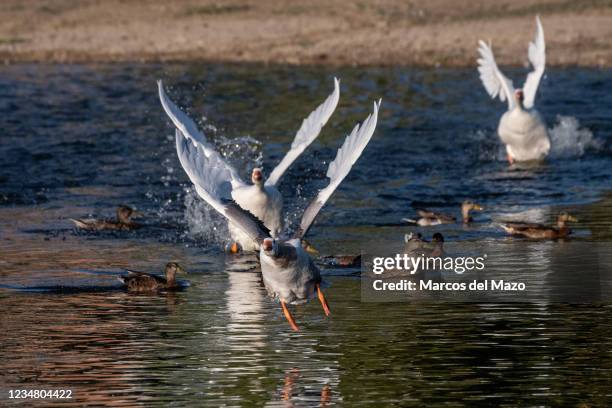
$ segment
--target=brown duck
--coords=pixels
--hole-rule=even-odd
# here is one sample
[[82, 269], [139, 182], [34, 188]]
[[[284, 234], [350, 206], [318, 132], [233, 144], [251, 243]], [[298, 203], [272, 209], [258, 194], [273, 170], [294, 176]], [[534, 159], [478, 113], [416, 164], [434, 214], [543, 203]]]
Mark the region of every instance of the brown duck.
[[570, 228], [567, 226], [567, 222], [577, 222], [576, 218], [564, 212], [558, 215], [556, 226], [546, 226], [542, 224], [519, 222], [503, 222], [499, 224], [506, 232], [512, 235], [521, 236], [533, 239], [554, 239], [567, 237], [571, 232]]
[[357, 255], [346, 255], [326, 256], [321, 259], [324, 264], [329, 267], [344, 268], [353, 268], [361, 266], [361, 254]]
[[420, 233], [415, 234], [411, 233], [405, 235], [404, 239], [405, 241], [404, 253], [411, 254], [422, 254], [431, 257], [440, 257], [444, 255], [444, 236], [440, 233], [435, 233], [432, 237], [431, 243], [424, 239]]
[[116, 209], [116, 220], [100, 219], [70, 219], [78, 228], [91, 231], [110, 230], [132, 230], [140, 228], [142, 225], [131, 220], [131, 217], [136, 216], [140, 216], [141, 214], [130, 207], [121, 205]]
[[185, 274], [187, 273], [177, 262], [169, 262], [165, 268], [165, 278], [157, 275], [133, 271], [128, 271], [128, 275], [120, 276], [119, 280], [124, 283], [128, 291], [133, 292], [153, 292], [163, 290], [173, 290], [182, 289], [184, 285], [180, 285], [174, 277], [178, 274]]
[[[457, 222], [456, 217], [445, 214], [438, 213], [426, 210], [418, 210], [417, 213], [420, 218], [414, 219], [404, 218], [403, 221], [422, 226], [431, 226], [443, 224], [452, 224]], [[482, 211], [483, 207], [469, 200], [467, 200], [462, 203], [461, 207], [462, 223], [467, 224], [473, 222], [473, 219], [470, 215], [470, 211], [474, 210], [478, 211]]]

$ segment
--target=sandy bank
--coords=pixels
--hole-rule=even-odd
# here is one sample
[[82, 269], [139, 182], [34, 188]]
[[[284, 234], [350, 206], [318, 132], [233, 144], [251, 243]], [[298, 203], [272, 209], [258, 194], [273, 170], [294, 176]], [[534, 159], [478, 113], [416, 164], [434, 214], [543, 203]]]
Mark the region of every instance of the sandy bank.
[[38, 62], [173, 61], [211, 61], [349, 65], [381, 65], [474, 66], [477, 39], [491, 39], [500, 64], [525, 65], [527, 58], [527, 45], [533, 36], [535, 14], [540, 13], [546, 34], [548, 65], [567, 65], [611, 67], [612, 61], [612, 1], [539, 0], [462, 1], [442, 0], [418, 1], [391, 0], [287, 1], [258, 0], [204, 1], [187, 0], [171, 2], [159, 0], [138, 1], [132, 0], [56, 0], [40, 1], [4, 0], [0, 5], [0, 60], [7, 62], [33, 61]]

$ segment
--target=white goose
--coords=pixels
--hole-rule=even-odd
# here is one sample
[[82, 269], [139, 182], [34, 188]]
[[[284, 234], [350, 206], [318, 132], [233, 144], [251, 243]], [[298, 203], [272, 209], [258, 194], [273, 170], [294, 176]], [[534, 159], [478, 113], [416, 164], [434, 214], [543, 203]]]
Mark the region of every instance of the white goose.
[[302, 304], [317, 295], [327, 316], [329, 309], [320, 286], [322, 281], [320, 271], [303, 247], [301, 241], [312, 225], [318, 213], [348, 173], [363, 151], [374, 133], [380, 101], [374, 104], [374, 109], [361, 126], [357, 125], [346, 139], [328, 168], [327, 176], [330, 180], [328, 186], [322, 189], [304, 211], [298, 231], [293, 237], [274, 238], [264, 224], [251, 213], [237, 205], [233, 198], [233, 174], [217, 155], [207, 155], [204, 147], [198, 142], [186, 136], [180, 131], [176, 130], [176, 141], [177, 153], [182, 166], [194, 185], [198, 195], [235, 225], [260, 246], [260, 258], [263, 280], [269, 294], [281, 303], [283, 311], [293, 330], [300, 330], [287, 307], [288, 304]]
[[[262, 169], [257, 168], [253, 169], [251, 177], [252, 184], [245, 183], [234, 168], [224, 161], [222, 157], [206, 139], [196, 126], [195, 122], [177, 107], [168, 97], [165, 92], [161, 81], [158, 81], [159, 95], [162, 106], [178, 130], [185, 136], [201, 146], [205, 155], [215, 160], [216, 165], [223, 166], [231, 176], [232, 192], [232, 199], [244, 209], [250, 212], [262, 221], [270, 231], [273, 238], [279, 236], [284, 227], [284, 219], [282, 197], [276, 186], [284, 173], [296, 159], [316, 138], [333, 113], [339, 101], [339, 80], [334, 77], [334, 90], [327, 99], [305, 118], [293, 141], [290, 149], [264, 182]], [[228, 225], [231, 237], [234, 242], [230, 247], [231, 252], [238, 252], [239, 247], [246, 251], [259, 250], [259, 244], [248, 236], [243, 230], [230, 221]]]
[[528, 53], [529, 60], [534, 69], [528, 75], [523, 88], [514, 90], [512, 81], [505, 77], [497, 67], [491, 47], [483, 41], [479, 41], [479, 51], [481, 58], [478, 59], [480, 78], [486, 90], [493, 99], [498, 95], [501, 101], [508, 100], [508, 110], [502, 117], [499, 123], [498, 130], [499, 137], [506, 146], [508, 162], [541, 160], [546, 157], [550, 149], [550, 138], [545, 124], [541, 117], [534, 107], [537, 90], [545, 68], [545, 47], [544, 32], [538, 15], [536, 21], [537, 31], [534, 41], [529, 44]]

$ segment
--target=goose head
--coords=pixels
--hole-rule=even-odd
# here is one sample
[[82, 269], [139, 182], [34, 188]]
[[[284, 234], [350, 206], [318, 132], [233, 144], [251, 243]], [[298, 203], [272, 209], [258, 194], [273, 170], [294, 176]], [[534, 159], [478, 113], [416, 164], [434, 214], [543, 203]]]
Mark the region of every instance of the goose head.
[[266, 238], [263, 240], [262, 247], [265, 254], [272, 257], [276, 257], [278, 254], [278, 246], [276, 241], [271, 238]]
[[520, 89], [516, 89], [514, 93], [514, 98], [517, 104], [518, 107], [519, 105], [522, 109], [523, 108], [524, 94], [523, 90], [519, 88]]
[[253, 184], [258, 186], [263, 185], [264, 180], [263, 179], [263, 173], [261, 168], [255, 168], [252, 170], [252, 174], [251, 179]]

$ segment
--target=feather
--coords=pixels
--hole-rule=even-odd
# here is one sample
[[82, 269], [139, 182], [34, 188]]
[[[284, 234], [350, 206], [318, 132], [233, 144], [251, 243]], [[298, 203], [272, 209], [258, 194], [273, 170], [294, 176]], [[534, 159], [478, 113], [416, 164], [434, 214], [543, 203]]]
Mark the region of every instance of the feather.
[[320, 210], [350, 171], [353, 165], [358, 159], [369, 142], [374, 132], [377, 122], [378, 112], [381, 102], [380, 100], [374, 103], [373, 113], [369, 115], [361, 125], [356, 125], [352, 132], [345, 140], [343, 144], [338, 151], [335, 159], [330, 164], [327, 171], [327, 176], [330, 180], [328, 186], [319, 191], [316, 197], [308, 206], [304, 212], [301, 220], [300, 227], [295, 235], [300, 238], [304, 237]]
[[320, 105], [305, 118], [292, 143], [291, 148], [270, 174], [265, 183], [265, 186], [276, 185], [284, 173], [299, 156], [316, 138], [335, 110], [339, 100], [339, 80], [334, 77], [334, 90], [321, 105]]

